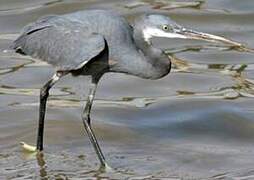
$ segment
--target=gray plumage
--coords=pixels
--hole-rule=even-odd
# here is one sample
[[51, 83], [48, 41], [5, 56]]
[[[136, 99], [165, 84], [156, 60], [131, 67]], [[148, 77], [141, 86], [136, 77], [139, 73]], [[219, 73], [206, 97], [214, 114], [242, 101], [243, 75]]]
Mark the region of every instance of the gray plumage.
[[82, 119], [89, 138], [96, 152], [102, 167], [107, 167], [106, 161], [93, 132], [90, 121], [90, 113], [97, 85], [102, 75], [107, 72], [115, 72], [124, 73], [137, 76], [148, 79], [157, 79], [169, 74], [171, 67], [171, 59], [161, 50], [153, 46], [151, 39], [153, 37], [157, 37], [193, 39], [209, 40], [223, 42], [221, 41], [230, 42], [220, 37], [185, 29], [177, 24], [168, 17], [161, 15], [145, 15], [141, 16], [135, 20], [132, 26], [121, 16], [113, 12], [101, 10], [87, 10], [64, 15], [52, 15], [43, 17], [25, 27], [18, 38], [14, 42], [12, 47], [19, 53], [28, 55], [45, 61], [52, 65], [56, 68], [56, 72], [52, 78], [41, 88], [40, 95], [39, 122], [37, 138], [37, 150], [42, 151], [43, 147], [44, 117], [45, 119], [46, 104], [50, 88], [63, 76], [69, 73], [76, 75], [87, 75], [91, 76], [89, 95], [86, 104], [82, 113]]
[[[54, 15], [43, 17], [25, 27], [20, 36], [14, 43], [13, 49], [19, 49], [26, 54], [36, 58], [38, 58], [55, 66], [57, 70], [65, 71], [72, 70], [76, 70], [83, 67], [87, 62], [98, 55], [106, 47], [105, 43], [107, 44], [109, 51], [108, 59], [109, 71], [116, 72], [121, 72], [136, 75], [145, 78], [156, 79], [168, 73], [170, 69], [170, 60], [158, 49], [154, 52], [159, 53], [158, 57], [152, 57], [139, 50], [143, 47], [138, 47], [134, 39], [134, 33], [132, 28], [124, 18], [110, 11], [98, 10], [89, 10], [87, 11], [82, 11], [60, 16]], [[144, 47], [144, 51], [146, 51], [147, 47]], [[142, 33], [138, 31], [137, 34]], [[158, 59], [156, 63], [155, 59]]]
[[19, 47], [26, 54], [31, 56], [45, 61], [55, 66], [57, 69], [62, 71], [75, 70], [82, 68], [88, 61], [97, 55], [104, 50], [105, 46], [105, 41], [102, 35], [96, 34], [98, 33], [89, 32], [88, 28], [79, 25], [64, 18], [55, 16], [50, 16], [39, 20], [39, 21], [26, 27], [22, 35], [14, 42], [15, 44], [14, 48], [18, 49]]

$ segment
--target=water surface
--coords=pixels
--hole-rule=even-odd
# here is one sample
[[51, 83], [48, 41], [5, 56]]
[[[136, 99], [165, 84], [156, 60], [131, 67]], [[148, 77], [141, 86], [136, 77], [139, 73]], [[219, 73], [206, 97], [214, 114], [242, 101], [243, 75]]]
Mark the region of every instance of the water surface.
[[80, 116], [81, 109], [79, 99], [80, 94], [87, 94], [87, 78], [83, 77], [75, 78], [68, 76], [64, 77], [52, 90], [46, 117], [44, 158], [37, 158], [22, 151], [19, 145], [20, 140], [34, 145], [37, 125], [39, 88], [54, 74], [54, 68], [30, 58], [18, 55], [6, 50], [23, 26], [45, 14], [61, 14], [78, 10], [95, 8], [112, 9], [119, 12], [131, 21], [140, 14], [150, 12], [162, 13], [168, 15], [182, 25], [198, 30], [224, 36], [254, 47], [253, 35], [254, 31], [253, 18], [254, 1], [250, 0], [241, 1], [235, 0], [206, 0], [201, 6], [191, 0], [182, 8], [170, 1], [155, 2], [150, 0], [136, 1], [91, 0], [87, 1], [71, 0], [40, 0], [36, 1], [28, 0], [6, 1], [0, 0], [0, 145], [0, 179], [139, 179], [254, 179], [254, 140], [254, 106], [254, 68], [253, 63], [254, 55], [246, 52], [241, 52], [223, 47], [215, 47], [208, 43], [175, 40], [155, 39], [154, 44], [168, 50], [178, 59], [171, 74], [157, 81], [145, 80], [121, 74], [108, 74], [103, 77], [98, 89], [94, 106], [92, 110], [92, 120], [93, 126], [109, 163], [116, 170], [106, 173], [98, 170], [98, 162], [95, 154], [83, 129]]

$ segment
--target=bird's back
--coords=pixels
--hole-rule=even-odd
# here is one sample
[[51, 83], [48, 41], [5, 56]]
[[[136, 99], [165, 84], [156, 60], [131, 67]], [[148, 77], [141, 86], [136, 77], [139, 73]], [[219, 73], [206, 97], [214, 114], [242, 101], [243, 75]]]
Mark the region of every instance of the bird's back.
[[101, 34], [105, 37], [107, 41], [112, 41], [114, 40], [119, 43], [125, 42], [130, 40], [132, 30], [125, 18], [114, 12], [105, 10], [86, 10], [84, 11], [80, 11], [73, 13], [63, 15], [63, 17], [70, 20], [70, 21], [74, 21], [83, 25], [90, 28], [91, 31]]
[[69, 14], [63, 15], [68, 19], [77, 21], [85, 26], [89, 26], [90, 30], [99, 34], [103, 35], [107, 42], [109, 47], [109, 53], [110, 59], [119, 60], [123, 57], [124, 54], [134, 53], [136, 51], [136, 47], [134, 42], [133, 41], [133, 30], [125, 18], [115, 12], [106, 10], [84, 10], [86, 11], [81, 11]]
[[53, 15], [45, 16], [30, 24], [25, 26], [21, 34], [13, 44], [14, 49], [19, 49], [26, 54], [38, 58], [58, 67], [63, 70], [70, 70], [80, 68], [80, 66], [97, 54], [102, 51], [105, 46], [102, 41], [103, 38], [106, 42], [110, 50], [109, 55], [111, 59], [116, 59], [122, 55], [120, 49], [124, 50], [123, 46], [127, 46], [129, 50], [132, 45], [132, 31], [131, 27], [125, 19], [114, 12], [102, 10], [85, 10], [63, 15]]

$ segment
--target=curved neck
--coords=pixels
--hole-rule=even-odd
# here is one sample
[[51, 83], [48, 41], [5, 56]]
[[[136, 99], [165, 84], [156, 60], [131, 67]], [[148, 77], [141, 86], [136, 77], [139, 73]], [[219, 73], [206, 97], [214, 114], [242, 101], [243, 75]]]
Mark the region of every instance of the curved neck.
[[142, 33], [143, 32], [138, 30], [142, 28], [140, 28], [134, 27], [132, 37], [133, 35], [133, 40], [132, 44], [129, 44], [129, 46], [125, 47], [126, 52], [121, 54], [117, 58], [121, 60], [109, 69], [113, 72], [120, 72], [130, 74], [141, 77], [141, 78], [152, 79], [156, 79], [160, 78], [164, 76], [170, 72], [171, 64], [170, 59], [159, 49], [154, 47], [150, 44], [149, 44], [145, 41]]
[[163, 51], [153, 46], [151, 41], [148, 41], [150, 42], [145, 41], [143, 32], [138, 27], [134, 27], [133, 36], [134, 41], [138, 48], [143, 52], [145, 57], [152, 60], [153, 59], [159, 59], [164, 55]]
[[168, 56], [160, 49], [153, 46], [151, 41], [146, 41], [141, 27], [136, 27], [134, 26], [133, 34], [133, 38], [135, 43], [137, 47], [141, 52], [145, 58], [145, 60], [153, 66], [154, 71], [158, 73], [159, 76], [159, 74], [164, 75], [168, 73], [169, 73], [171, 66], [171, 62]]

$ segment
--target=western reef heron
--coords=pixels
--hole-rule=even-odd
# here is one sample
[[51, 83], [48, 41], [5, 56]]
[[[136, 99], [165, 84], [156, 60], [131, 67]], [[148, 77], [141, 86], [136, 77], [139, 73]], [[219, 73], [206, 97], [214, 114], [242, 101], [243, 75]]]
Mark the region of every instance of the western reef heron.
[[43, 151], [43, 142], [44, 120], [46, 108], [46, 102], [49, 95], [50, 88], [62, 77], [67, 74], [71, 74], [75, 76], [82, 75], [91, 77], [90, 88], [86, 104], [82, 113], [82, 118], [85, 129], [103, 168], [107, 165], [103, 154], [91, 126], [90, 117], [90, 113], [97, 85], [100, 79], [105, 73], [110, 72], [124, 73], [147, 79], [158, 79], [168, 74], [171, 68], [171, 58], [160, 49], [155, 47], [151, 42], [151, 38], [156, 37], [192, 39], [209, 41], [214, 42], [222, 42], [228, 44], [238, 45], [239, 44], [219, 36], [195, 31], [185, 28], [179, 25], [167, 16], [156, 14], [152, 14], [142, 15], [135, 19], [134, 23], [130, 24], [125, 18], [111, 11], [103, 10], [86, 10], [62, 15], [51, 15], [45, 16], [30, 24], [25, 26], [21, 34], [13, 43], [12, 47], [18, 53], [30, 56], [47, 62], [56, 68], [56, 72], [50, 80], [41, 88], [40, 93], [39, 121], [36, 150]]

